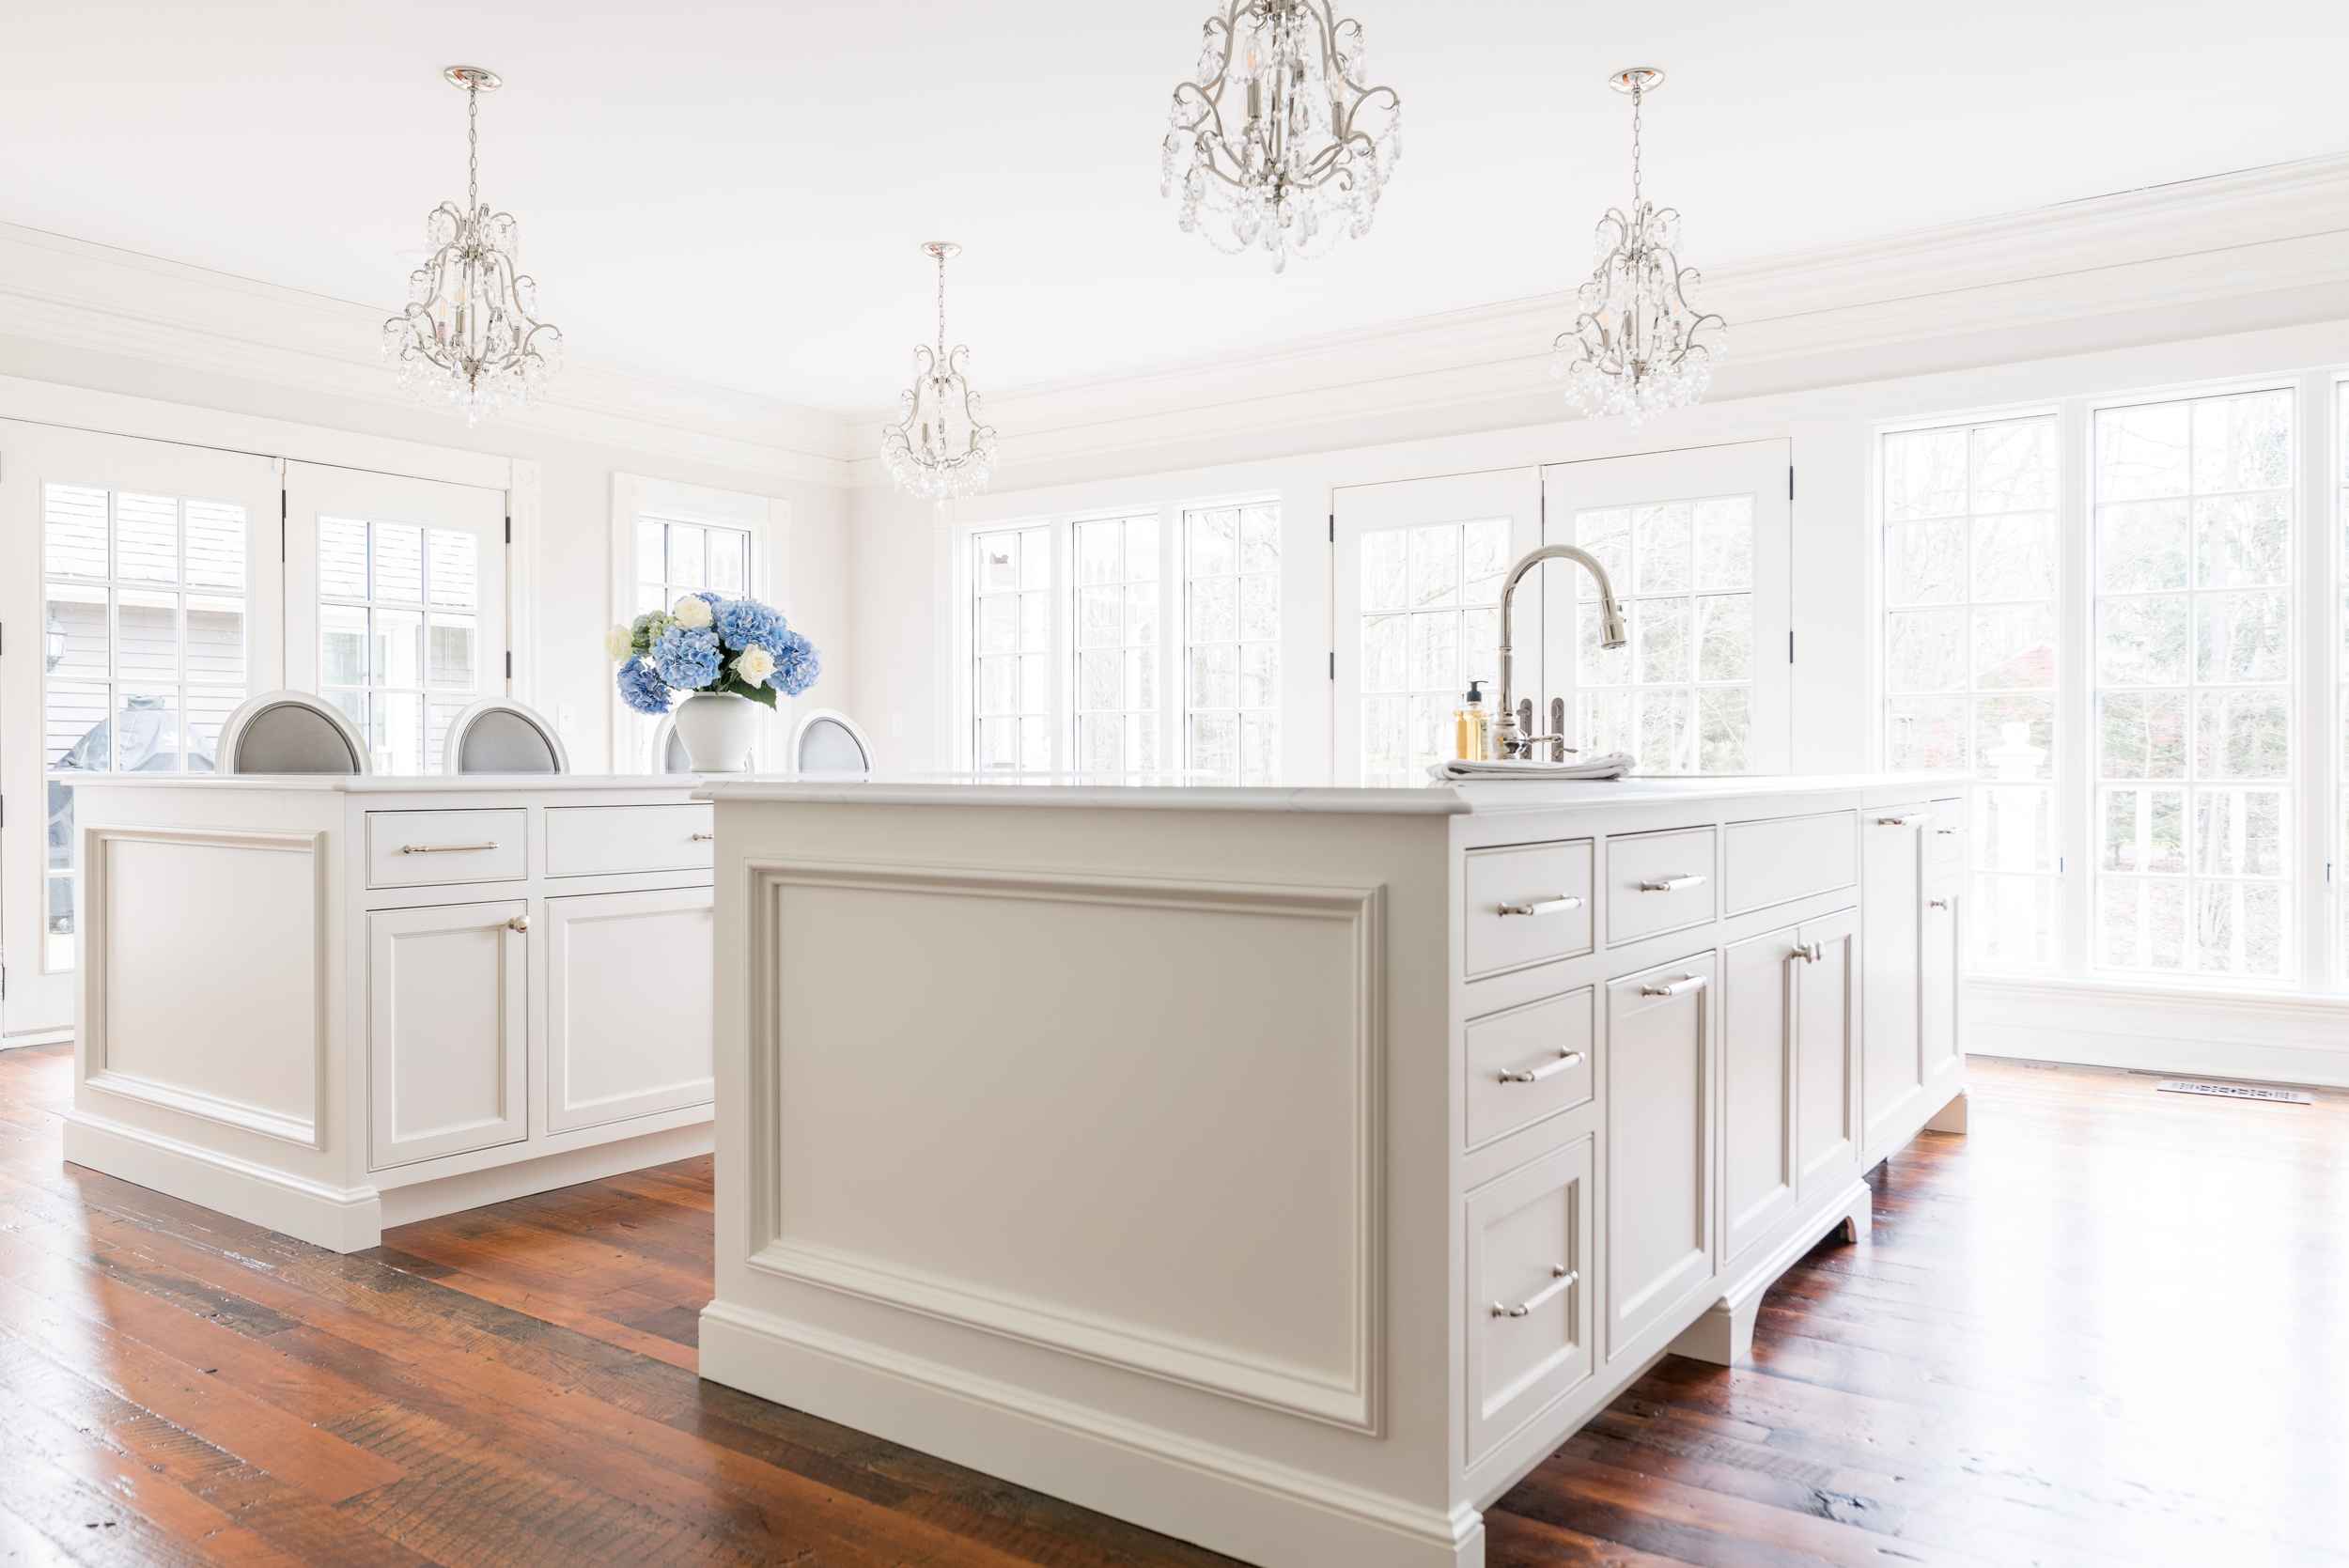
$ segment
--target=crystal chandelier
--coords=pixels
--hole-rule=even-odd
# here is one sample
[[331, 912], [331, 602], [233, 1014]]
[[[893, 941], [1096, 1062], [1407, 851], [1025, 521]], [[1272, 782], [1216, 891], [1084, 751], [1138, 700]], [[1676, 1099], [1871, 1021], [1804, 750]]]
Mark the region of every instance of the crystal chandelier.
[[1161, 157], [1161, 195], [1179, 194], [1179, 225], [1229, 255], [1256, 247], [1269, 254], [1278, 273], [1291, 253], [1309, 257], [1328, 253], [1342, 238], [1367, 234], [1378, 197], [1400, 154], [1400, 97], [1389, 86], [1364, 86], [1364, 34], [1358, 20], [1335, 20], [1330, 0], [1232, 0], [1226, 11], [1207, 17], [1196, 78], [1175, 85]]
[[1720, 352], [1725, 322], [1719, 315], [1696, 311], [1685, 295], [1700, 275], [1675, 259], [1680, 217], [1674, 210], [1655, 208], [1641, 194], [1641, 111], [1644, 96], [1661, 85], [1663, 73], [1653, 67], [1636, 67], [1615, 73], [1609, 84], [1633, 100], [1632, 200], [1630, 210], [1610, 210], [1595, 227], [1595, 272], [1579, 289], [1579, 318], [1555, 343], [1552, 374], [1564, 380], [1571, 399], [1586, 412], [1601, 416], [1626, 415], [1635, 426], [1650, 413], [1695, 404], [1708, 387], [1713, 363]]
[[904, 417], [882, 429], [881, 447], [884, 463], [896, 485], [912, 495], [942, 503], [980, 492], [988, 485], [996, 458], [996, 431], [983, 421], [980, 395], [971, 388], [964, 374], [970, 351], [964, 344], [947, 349], [945, 325], [945, 263], [962, 248], [954, 242], [932, 241], [921, 248], [938, 263], [937, 346], [920, 345], [914, 349], [915, 376], [911, 386], [900, 395]]
[[407, 305], [382, 326], [383, 351], [397, 366], [401, 384], [429, 402], [446, 401], [463, 409], [469, 424], [490, 410], [524, 404], [543, 388], [559, 365], [562, 344], [560, 329], [538, 320], [536, 280], [516, 269], [516, 219], [481, 203], [478, 191], [478, 106], [481, 94], [497, 90], [503, 81], [494, 71], [462, 65], [445, 68], [443, 78], [468, 93], [469, 186], [464, 209], [444, 201], [427, 220], [432, 257], [410, 275]]

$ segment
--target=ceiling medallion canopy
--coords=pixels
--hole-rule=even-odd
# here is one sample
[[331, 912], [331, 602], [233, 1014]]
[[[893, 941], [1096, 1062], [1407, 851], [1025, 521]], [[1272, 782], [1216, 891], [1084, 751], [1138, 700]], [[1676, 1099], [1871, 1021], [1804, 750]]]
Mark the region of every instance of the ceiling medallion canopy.
[[1324, 255], [1346, 236], [1364, 236], [1400, 152], [1400, 97], [1390, 87], [1365, 85], [1364, 33], [1359, 21], [1335, 19], [1329, 0], [1232, 0], [1226, 10], [1207, 17], [1196, 76], [1175, 86], [1161, 157], [1161, 194], [1179, 194], [1178, 225], [1229, 255], [1260, 248], [1281, 272], [1289, 255]]
[[1573, 328], [1555, 339], [1552, 373], [1565, 380], [1569, 396], [1585, 412], [1601, 416], [1626, 415], [1635, 426], [1651, 413], [1695, 404], [1704, 395], [1727, 324], [1719, 315], [1696, 311], [1686, 295], [1700, 274], [1676, 261], [1679, 213], [1646, 201], [1641, 189], [1641, 139], [1642, 101], [1664, 81], [1661, 70], [1636, 66], [1615, 73], [1609, 85], [1632, 99], [1632, 199], [1629, 211], [1610, 209], [1595, 228], [1595, 272], [1577, 291], [1581, 312]]
[[983, 420], [981, 397], [970, 385], [964, 373], [970, 351], [964, 344], [947, 349], [945, 323], [945, 263], [962, 248], [952, 241], [932, 241], [921, 248], [937, 262], [937, 344], [915, 347], [915, 376], [911, 386], [901, 394], [902, 419], [882, 428], [881, 448], [884, 462], [894, 482], [910, 494], [941, 503], [974, 494], [987, 488], [996, 458], [996, 431]]
[[382, 328], [383, 349], [398, 368], [400, 383], [431, 403], [445, 401], [462, 409], [470, 424], [488, 410], [522, 405], [543, 389], [559, 366], [562, 345], [560, 329], [537, 319], [537, 284], [516, 268], [517, 224], [510, 212], [493, 212], [479, 199], [478, 112], [480, 97], [502, 86], [500, 76], [480, 67], [446, 67], [442, 76], [467, 93], [469, 163], [466, 205], [443, 202], [427, 219], [431, 257], [410, 275], [407, 305]]

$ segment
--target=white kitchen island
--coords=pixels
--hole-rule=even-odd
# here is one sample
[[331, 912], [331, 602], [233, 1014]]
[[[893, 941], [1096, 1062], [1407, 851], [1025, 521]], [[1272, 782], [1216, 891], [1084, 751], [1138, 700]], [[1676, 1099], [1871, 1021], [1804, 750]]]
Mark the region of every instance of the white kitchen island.
[[1966, 1075], [1956, 1003], [1964, 807], [1955, 780], [1904, 778], [1671, 780], [1301, 790], [937, 782], [717, 784], [717, 1291], [701, 1330], [702, 1374], [1260, 1563], [1415, 1568], [1482, 1563], [1482, 1510], [1667, 1349], [1725, 1362], [1745, 1354], [1763, 1290], [1826, 1234], [1867, 1230], [1866, 1170], [1928, 1126], [1962, 1131]]
[[694, 1155], [710, 1147], [711, 808], [692, 799], [693, 780], [542, 775], [400, 777], [103, 773], [75, 784], [76, 836], [82, 877], [75, 1090], [63, 1138], [68, 1159], [342, 1251], [376, 1246], [383, 1227]]

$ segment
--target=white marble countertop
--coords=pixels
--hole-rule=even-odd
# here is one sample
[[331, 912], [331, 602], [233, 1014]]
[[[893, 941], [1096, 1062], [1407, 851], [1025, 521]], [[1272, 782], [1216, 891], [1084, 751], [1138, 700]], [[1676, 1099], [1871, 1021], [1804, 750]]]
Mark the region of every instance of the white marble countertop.
[[1630, 807], [1668, 802], [1844, 793], [1910, 799], [1965, 787], [1967, 776], [1952, 773], [1633, 777], [1608, 781], [1518, 779], [1386, 786], [1232, 786], [1163, 774], [1124, 778], [1036, 774], [776, 775], [703, 776], [696, 796], [723, 803], [755, 801], [907, 806], [998, 806], [1449, 815], [1595, 806]]
[[685, 793], [702, 787], [706, 781], [692, 774], [650, 775], [521, 774], [407, 775], [240, 774], [158, 772], [93, 772], [53, 775], [54, 780], [76, 789], [108, 787], [301, 791], [360, 794], [390, 794], [613, 791], [626, 790]]

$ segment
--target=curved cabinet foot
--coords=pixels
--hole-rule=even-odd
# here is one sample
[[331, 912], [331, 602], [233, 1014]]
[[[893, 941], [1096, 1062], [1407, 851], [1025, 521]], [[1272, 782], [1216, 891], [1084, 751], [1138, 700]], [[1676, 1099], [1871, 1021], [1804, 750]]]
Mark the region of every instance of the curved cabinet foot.
[[1962, 1087], [1953, 1097], [1923, 1124], [1924, 1130], [1961, 1135], [1967, 1133], [1968, 1115], [1968, 1094]]

